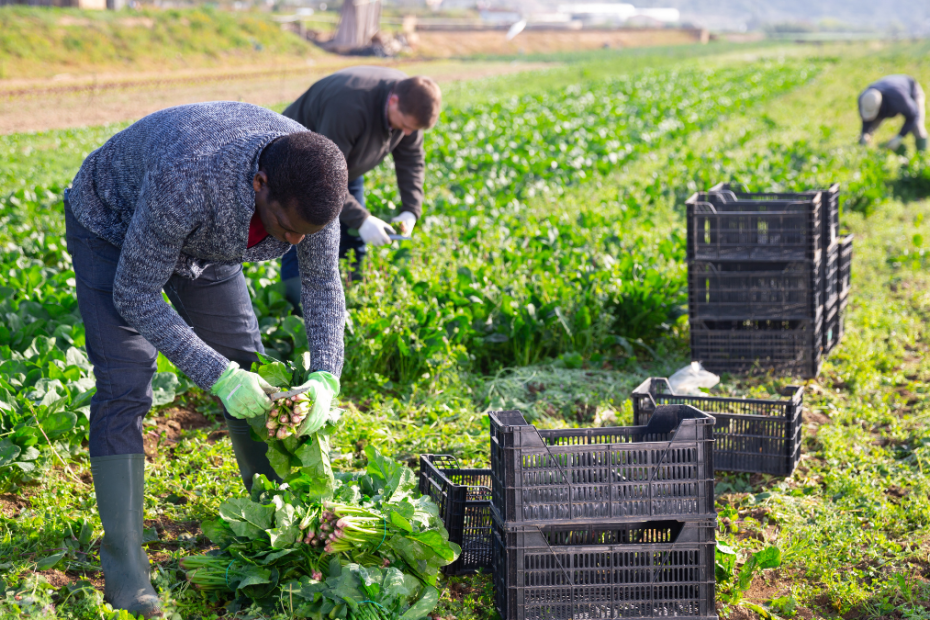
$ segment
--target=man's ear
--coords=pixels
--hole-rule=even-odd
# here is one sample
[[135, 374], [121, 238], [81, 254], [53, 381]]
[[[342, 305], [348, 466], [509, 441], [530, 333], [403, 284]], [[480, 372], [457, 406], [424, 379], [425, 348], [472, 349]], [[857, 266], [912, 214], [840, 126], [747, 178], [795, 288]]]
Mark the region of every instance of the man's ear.
[[253, 187], [254, 191], [258, 192], [268, 185], [268, 178], [267, 174], [263, 170], [259, 170], [253, 178]]

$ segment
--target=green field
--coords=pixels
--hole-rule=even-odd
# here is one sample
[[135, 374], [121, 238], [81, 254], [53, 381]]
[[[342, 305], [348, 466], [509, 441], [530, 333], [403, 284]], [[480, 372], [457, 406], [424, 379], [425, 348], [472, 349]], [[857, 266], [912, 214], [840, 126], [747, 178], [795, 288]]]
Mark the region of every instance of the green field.
[[[878, 76], [904, 72], [930, 84], [929, 44], [921, 43], [866, 49], [860, 46], [703, 48], [700, 56], [677, 52], [610, 52], [559, 57], [564, 64], [548, 71], [459, 83], [449, 88], [440, 125], [428, 135], [427, 213], [409, 244], [373, 251], [365, 281], [346, 290], [352, 326], [347, 330], [341, 425], [333, 439], [335, 468], [363, 469], [367, 444], [413, 467], [420, 452], [452, 453], [464, 463], [488, 466], [488, 408], [521, 408], [538, 427], [631, 424], [630, 390], [648, 376], [666, 376], [689, 361], [683, 203], [688, 194], [728, 179], [754, 190], [800, 190], [842, 183], [841, 229], [856, 234], [852, 289], [845, 339], [827, 361], [818, 380], [805, 381], [804, 456], [790, 478], [718, 474], [718, 613], [730, 617], [930, 619], [930, 440], [928, 378], [930, 159], [890, 153], [858, 147], [857, 93]], [[87, 402], [92, 385], [64, 242], [61, 194], [86, 154], [124, 125], [0, 137], [0, 414], [0, 618], [120, 618], [102, 600], [97, 552], [102, 531], [96, 513], [86, 450]], [[220, 407], [161, 359], [155, 388], [159, 405], [147, 422], [149, 458], [145, 507], [154, 580], [171, 618], [287, 618], [286, 599], [260, 609], [235, 606], [223, 595], [202, 596], [185, 582], [177, 560], [210, 547], [197, 524], [215, 515], [223, 499], [243, 494], [231, 448], [222, 434]], [[269, 352], [293, 360], [307, 347], [301, 320], [291, 315], [273, 263], [248, 266], [254, 304]], [[447, 579], [437, 619], [495, 618], [488, 576]], [[713, 394], [772, 397], [798, 377], [723, 377]], [[397, 199], [389, 165], [365, 177], [375, 214], [390, 216]], [[754, 552], [779, 556], [778, 567], [749, 573]], [[880, 141], [899, 129], [897, 122], [883, 125]]]
[[98, 73], [154, 71], [207, 67], [233, 67], [237, 65], [271, 65], [282, 62], [299, 63], [301, 58], [324, 56], [323, 51], [291, 32], [282, 32], [280, 26], [262, 14], [240, 14], [209, 9], [108, 11], [2, 6], [0, 10], [0, 79], [24, 79], [47, 78], [61, 74], [90, 75]]

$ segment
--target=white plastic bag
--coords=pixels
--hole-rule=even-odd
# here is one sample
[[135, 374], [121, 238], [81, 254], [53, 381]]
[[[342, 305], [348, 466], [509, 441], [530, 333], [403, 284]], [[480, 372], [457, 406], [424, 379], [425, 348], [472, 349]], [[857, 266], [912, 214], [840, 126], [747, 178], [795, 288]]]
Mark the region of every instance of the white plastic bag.
[[708, 389], [719, 383], [721, 377], [704, 369], [700, 362], [693, 362], [675, 372], [668, 380], [671, 388], [674, 394], [691, 395], [702, 395], [701, 388]]

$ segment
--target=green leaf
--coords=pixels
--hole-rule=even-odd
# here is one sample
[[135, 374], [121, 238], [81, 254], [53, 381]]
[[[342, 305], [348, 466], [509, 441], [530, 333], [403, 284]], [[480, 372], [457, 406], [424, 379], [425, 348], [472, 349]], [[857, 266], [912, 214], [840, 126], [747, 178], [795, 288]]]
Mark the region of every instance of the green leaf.
[[219, 512], [221, 517], [225, 520], [236, 535], [253, 539], [260, 539], [264, 537], [264, 530], [271, 529], [275, 510], [274, 506], [261, 505], [244, 498], [233, 498], [221, 504]]
[[409, 533], [413, 532], [413, 528], [407, 519], [402, 516], [399, 512], [395, 511], [391, 511], [390, 516], [390, 520], [392, 524], [401, 529]]
[[21, 453], [21, 448], [15, 444], [9, 439], [3, 439], [0, 443], [0, 467], [6, 466], [13, 462]]
[[780, 551], [775, 547], [769, 547], [759, 552], [753, 553], [749, 559], [741, 568], [738, 575], [738, 588], [742, 591], [746, 591], [750, 588], [754, 574], [758, 570], [770, 568], [774, 568], [780, 565], [781, 561]]
[[282, 478], [286, 478], [290, 475], [291, 469], [291, 458], [290, 454], [282, 450], [281, 442], [277, 441], [269, 441], [268, 446], [267, 457], [271, 466], [278, 475]]
[[74, 429], [77, 423], [77, 415], [69, 411], [62, 411], [47, 416], [40, 421], [43, 429], [50, 440], [54, 440]]
[[335, 480], [329, 456], [329, 446], [325, 438], [319, 434], [313, 434], [296, 450], [295, 455], [301, 464], [301, 476], [309, 479], [309, 493], [312, 501], [320, 501], [332, 498], [335, 487]]
[[409, 537], [422, 543], [430, 548], [440, 557], [448, 563], [453, 562], [460, 554], [460, 549], [456, 550], [454, 543], [449, 543], [447, 538], [443, 537], [441, 533], [435, 530], [430, 530], [416, 534], [411, 534]]
[[255, 600], [259, 600], [269, 595], [277, 584], [278, 578], [278, 571], [274, 569], [268, 569], [255, 566], [249, 566], [243, 572], [243, 577], [236, 587], [237, 592], [241, 592], [247, 596]]
[[300, 529], [296, 523], [286, 527], [270, 529], [266, 531], [270, 538], [271, 546], [276, 549], [287, 549], [294, 546], [300, 536]]
[[439, 591], [434, 587], [430, 586], [426, 586], [422, 595], [417, 602], [408, 609], [398, 620], [421, 620], [427, 617], [437, 605], [439, 600]]
[[61, 550], [53, 554], [38, 560], [36, 568], [37, 571], [43, 571], [52, 569], [55, 566], [65, 557], [67, 550]]
[[236, 535], [226, 521], [220, 517], [219, 519], [205, 520], [201, 523], [201, 528], [205, 536], [212, 542], [223, 549], [236, 542]]
[[180, 383], [176, 374], [171, 372], [160, 372], [155, 374], [152, 380], [153, 398], [153, 405], [155, 407], [169, 404], [173, 402], [176, 396]]
[[277, 550], [263, 555], [256, 556], [255, 559], [256, 563], [260, 565], [269, 565], [280, 559], [297, 551], [297, 550], [293, 548]]
[[379, 491], [386, 497], [385, 501], [390, 502], [395, 493], [402, 493], [411, 491], [415, 483], [414, 475], [407, 467], [383, 456], [379, 451], [369, 444], [365, 448], [365, 452], [368, 459], [367, 474], [372, 480], [374, 490]]
[[258, 374], [274, 387], [287, 387], [291, 379], [291, 373], [283, 363], [275, 361], [269, 364], [265, 364], [259, 367]]
[[78, 538], [79, 543], [82, 548], [86, 548], [90, 543], [92, 541], [94, 532], [93, 527], [90, 521], [85, 519], [82, 522]]

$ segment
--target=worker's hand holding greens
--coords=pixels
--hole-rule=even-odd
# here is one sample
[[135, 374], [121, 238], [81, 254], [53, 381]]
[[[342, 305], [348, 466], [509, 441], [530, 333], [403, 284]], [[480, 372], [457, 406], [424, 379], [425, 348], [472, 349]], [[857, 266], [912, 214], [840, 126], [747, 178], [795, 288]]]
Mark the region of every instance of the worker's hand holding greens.
[[399, 215], [391, 219], [391, 223], [397, 225], [402, 235], [409, 236], [411, 235], [417, 221], [417, 216], [408, 211], [402, 211]]
[[335, 398], [339, 394], [340, 388], [339, 379], [331, 373], [323, 371], [319, 371], [310, 374], [306, 382], [297, 389], [310, 388], [304, 393], [311, 405], [310, 409], [300, 427], [300, 434], [307, 435], [317, 432], [326, 422], [329, 417], [330, 409]]
[[220, 398], [230, 415], [236, 418], [251, 418], [265, 413], [271, 409], [272, 403], [267, 395], [273, 393], [277, 390], [257, 374], [244, 370], [232, 361], [211, 389], [212, 393]]
[[379, 218], [369, 215], [359, 228], [359, 234], [366, 245], [379, 246], [388, 244], [392, 241], [389, 236], [391, 228], [390, 225]]

